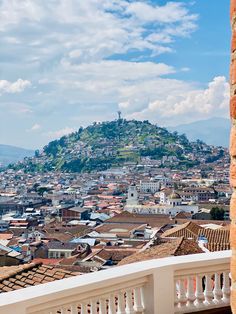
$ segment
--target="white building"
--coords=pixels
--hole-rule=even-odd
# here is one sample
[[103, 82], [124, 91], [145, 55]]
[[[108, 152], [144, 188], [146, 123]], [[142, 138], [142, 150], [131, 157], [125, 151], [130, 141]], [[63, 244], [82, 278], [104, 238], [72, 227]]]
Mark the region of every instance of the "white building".
[[160, 190], [161, 185], [161, 181], [153, 180], [149, 180], [151, 181], [140, 181], [140, 192], [143, 193], [151, 193], [153, 194]]
[[182, 200], [179, 194], [178, 194], [174, 192], [168, 196], [165, 203], [161, 203], [157, 205], [140, 205], [138, 202], [138, 193], [135, 185], [133, 185], [129, 187], [128, 196], [128, 198], [124, 209], [132, 213], [143, 214], [164, 214], [174, 216], [179, 213], [182, 212], [187, 212], [193, 214], [197, 213], [199, 211], [199, 207], [197, 205], [193, 204], [192, 203], [188, 205], [182, 204]]

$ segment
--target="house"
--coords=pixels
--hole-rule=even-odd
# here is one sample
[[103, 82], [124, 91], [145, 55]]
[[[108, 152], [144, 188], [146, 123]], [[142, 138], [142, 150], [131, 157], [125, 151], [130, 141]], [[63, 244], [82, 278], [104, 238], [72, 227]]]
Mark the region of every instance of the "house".
[[67, 243], [56, 241], [52, 241], [47, 244], [48, 248], [48, 258], [61, 258], [70, 257], [75, 254], [79, 252], [77, 251], [81, 248], [80, 247], [78, 244], [69, 242]]
[[178, 256], [192, 254], [203, 253], [203, 251], [198, 245], [195, 241], [187, 239], [183, 238], [185, 237], [180, 237], [180, 238], [159, 244], [152, 247], [144, 251], [136, 253], [130, 256], [123, 259], [118, 265], [122, 265], [129, 264], [141, 261], [149, 260], [153, 259], [162, 258], [170, 256]]
[[89, 214], [91, 211], [91, 209], [78, 207], [74, 207], [70, 208], [63, 208], [61, 211], [61, 217], [63, 221], [68, 221], [77, 219], [78, 220], [88, 220], [89, 218]]

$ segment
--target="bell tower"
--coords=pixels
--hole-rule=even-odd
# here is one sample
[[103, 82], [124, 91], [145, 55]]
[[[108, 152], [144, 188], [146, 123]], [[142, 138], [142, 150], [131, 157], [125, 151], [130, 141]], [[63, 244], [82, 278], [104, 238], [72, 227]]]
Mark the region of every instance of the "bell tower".
[[128, 197], [126, 203], [128, 205], [138, 205], [138, 192], [135, 184], [133, 184], [129, 186], [128, 191]]

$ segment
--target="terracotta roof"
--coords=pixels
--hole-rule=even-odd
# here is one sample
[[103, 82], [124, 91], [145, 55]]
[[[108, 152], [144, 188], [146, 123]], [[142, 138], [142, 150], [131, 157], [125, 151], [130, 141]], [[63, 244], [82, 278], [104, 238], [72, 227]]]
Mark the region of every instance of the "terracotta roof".
[[9, 232], [7, 233], [0, 233], [0, 240], [8, 240], [12, 239], [13, 235], [13, 233]]
[[230, 250], [230, 244], [229, 242], [227, 243], [208, 243], [206, 246], [207, 249], [212, 252], [216, 251], [229, 250]]
[[180, 237], [184, 236], [186, 238], [192, 238], [196, 240], [201, 236], [205, 237], [206, 238], [208, 242], [206, 246], [206, 247], [209, 251], [213, 251], [226, 250], [230, 249], [230, 242], [229, 238], [230, 236], [230, 232], [229, 228], [222, 228], [216, 229], [204, 228], [191, 221], [173, 228], [166, 231], [162, 234], [162, 238], [169, 237]]
[[203, 253], [203, 251], [202, 250], [194, 240], [184, 239], [184, 237], [182, 237], [177, 239], [154, 246], [142, 252], [136, 253], [128, 257], [123, 259], [118, 265], [121, 265], [128, 264], [141, 261], [154, 259], [167, 257], [172, 256], [176, 256], [192, 254]]
[[110, 260], [114, 262], [118, 262], [127, 257], [137, 252], [138, 251], [134, 249], [116, 248], [104, 248], [97, 252], [90, 258], [94, 259], [97, 257], [100, 259], [104, 260], [102, 261], [106, 261]]
[[58, 265], [60, 263], [61, 259], [45, 258], [34, 258], [33, 261], [35, 263], [41, 263], [45, 265]]
[[115, 224], [111, 223], [107, 224], [105, 223], [95, 228], [94, 230], [100, 233], [112, 233], [120, 235], [123, 234], [130, 234], [128, 233], [134, 230], [139, 229], [146, 226], [145, 224], [135, 224], [127, 222], [125, 223], [120, 224], [114, 223]]
[[42, 265], [42, 263], [31, 263], [27, 264], [15, 266], [6, 266], [0, 267], [0, 293], [17, 290], [23, 288], [36, 285], [45, 283], [74, 276], [81, 274], [77, 272], [73, 272], [50, 266], [46, 265]]
[[[77, 237], [82, 236], [88, 232], [90, 231], [90, 229], [89, 227], [84, 225], [70, 226], [54, 223], [52, 223], [43, 228], [42, 231], [48, 233], [50, 236], [50, 234], [61, 233], [66, 233]], [[40, 230], [42, 229], [37, 229]], [[46, 235], [47, 237], [47, 234]]]
[[176, 214], [174, 218], [177, 219], [187, 219], [192, 217], [192, 214], [187, 212], [180, 212]]
[[162, 235], [163, 239], [165, 237], [180, 237], [184, 236], [186, 238], [191, 238], [196, 239], [198, 238], [199, 230], [202, 230], [203, 228], [191, 221], [188, 222], [183, 224], [175, 227], [164, 232]]
[[206, 248], [210, 251], [211, 251], [230, 250], [230, 230], [228, 229], [202, 229], [204, 230], [199, 230], [199, 236], [203, 236], [208, 239], [208, 243], [206, 246]]
[[148, 224], [152, 227], [160, 227], [164, 225], [165, 224], [171, 223], [171, 221], [168, 215], [160, 214], [141, 214], [143, 215], [130, 213], [126, 211], [123, 211], [122, 213], [115, 216], [105, 221], [106, 224], [113, 223], [127, 223], [127, 221], [131, 224]]

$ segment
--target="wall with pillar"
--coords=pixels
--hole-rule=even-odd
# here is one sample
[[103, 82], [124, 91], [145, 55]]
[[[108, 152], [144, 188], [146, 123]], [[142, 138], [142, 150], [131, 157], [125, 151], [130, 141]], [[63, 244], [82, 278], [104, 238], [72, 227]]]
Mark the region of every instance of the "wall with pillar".
[[234, 190], [231, 201], [231, 248], [232, 250], [231, 267], [232, 289], [231, 300], [232, 313], [236, 313], [236, 0], [231, 0], [230, 16], [231, 20], [232, 34], [231, 53], [230, 76], [230, 113], [232, 128], [231, 126], [230, 145], [231, 164], [230, 173], [230, 183]]

